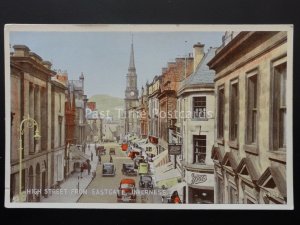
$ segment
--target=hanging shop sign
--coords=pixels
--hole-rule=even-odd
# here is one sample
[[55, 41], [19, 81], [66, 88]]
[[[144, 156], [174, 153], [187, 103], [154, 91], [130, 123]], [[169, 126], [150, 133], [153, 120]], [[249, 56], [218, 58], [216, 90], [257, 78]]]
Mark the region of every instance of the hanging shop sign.
[[169, 155], [181, 155], [181, 149], [182, 145], [180, 144], [170, 144], [168, 145]]

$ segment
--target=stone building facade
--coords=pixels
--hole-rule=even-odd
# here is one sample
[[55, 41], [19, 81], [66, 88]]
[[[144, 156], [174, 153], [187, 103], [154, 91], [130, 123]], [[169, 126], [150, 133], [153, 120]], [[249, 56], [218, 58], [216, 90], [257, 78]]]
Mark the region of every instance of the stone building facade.
[[158, 96], [160, 93], [160, 88], [161, 76], [155, 76], [153, 80], [148, 86], [148, 137], [150, 142], [156, 146], [157, 146], [159, 137], [159, 101]]
[[215, 82], [216, 108], [215, 145], [211, 154], [215, 167], [215, 203], [272, 204], [285, 204], [287, 200], [286, 165], [286, 151], [287, 147], [286, 138], [286, 115], [287, 111], [286, 102], [286, 80], [291, 74], [287, 69], [287, 32], [242, 32], [233, 34], [228, 31], [222, 40], [227, 40], [208, 64], [210, 68], [216, 71]]
[[[59, 172], [54, 165], [53, 159], [53, 155], [56, 150], [54, 146], [59, 146], [55, 143], [58, 139], [53, 138], [53, 129], [57, 129], [59, 125], [58, 116], [54, 127], [52, 127], [54, 119], [52, 95], [56, 96], [60, 93], [62, 102], [61, 109], [61, 116], [64, 117], [64, 106], [63, 102], [64, 96], [64, 87], [53, 83], [51, 79], [56, 73], [51, 68], [51, 63], [43, 60], [40, 56], [30, 51], [29, 47], [22, 45], [15, 45], [11, 54], [10, 60], [11, 78], [11, 112], [12, 116], [11, 133], [11, 174], [10, 178], [11, 194], [11, 201], [38, 201], [42, 198], [47, 197], [44, 190], [51, 187], [56, 181], [53, 179], [54, 173]], [[29, 117], [35, 120], [41, 136], [38, 140], [34, 140], [35, 130], [27, 127], [28, 123], [24, 119]], [[61, 142], [58, 149], [64, 149], [64, 137], [63, 133], [64, 127], [63, 121], [60, 129], [62, 129]], [[22, 172], [20, 177], [20, 147], [21, 151]], [[34, 194], [29, 190], [36, 189], [41, 191]], [[22, 121], [25, 121], [21, 127]], [[21, 178], [21, 183], [18, 179]]]
[[149, 121], [148, 114], [149, 114], [148, 111], [148, 84], [146, 84], [146, 88], [142, 87], [141, 91], [141, 95], [139, 99], [139, 107], [137, 108], [138, 112], [138, 121], [139, 119], [138, 126], [138, 136], [141, 138], [148, 138], [148, 119]]

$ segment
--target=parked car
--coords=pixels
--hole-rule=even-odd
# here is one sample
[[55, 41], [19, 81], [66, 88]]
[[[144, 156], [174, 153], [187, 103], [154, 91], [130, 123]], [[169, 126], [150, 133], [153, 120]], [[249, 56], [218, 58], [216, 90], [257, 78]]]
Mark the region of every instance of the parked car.
[[143, 176], [140, 176], [139, 186], [140, 188], [153, 189], [153, 180], [151, 176], [145, 175], [141, 175]]
[[140, 162], [138, 168], [138, 174], [140, 175], [144, 175], [148, 174], [149, 170], [149, 164], [145, 162]]
[[132, 176], [137, 176], [137, 173], [134, 168], [134, 164], [132, 163], [123, 163], [122, 169], [122, 173], [123, 175]]
[[109, 153], [109, 155], [115, 155], [115, 148], [110, 148]]
[[117, 201], [120, 202], [136, 202], [136, 190], [135, 181], [132, 179], [122, 179], [120, 183], [120, 185], [117, 194]]
[[136, 151], [131, 151], [130, 153], [129, 151], [129, 156], [132, 160], [138, 156], [139, 156], [140, 153]]
[[103, 167], [102, 172], [102, 176], [115, 176], [115, 173], [116, 169], [114, 164], [112, 163], [104, 163], [102, 169]]
[[142, 157], [138, 155], [133, 159], [134, 164], [134, 168], [137, 169], [138, 169], [139, 163], [143, 161], [144, 161]]

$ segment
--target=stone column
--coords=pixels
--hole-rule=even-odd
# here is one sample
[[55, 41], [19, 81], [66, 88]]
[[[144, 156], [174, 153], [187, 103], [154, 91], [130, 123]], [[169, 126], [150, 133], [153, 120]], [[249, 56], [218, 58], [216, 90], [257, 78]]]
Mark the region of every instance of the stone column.
[[[36, 121], [37, 122], [39, 131], [41, 131], [41, 89], [39, 85], [36, 85], [35, 89], [36, 93], [35, 116], [35, 118], [34, 118]], [[41, 140], [39, 139], [40, 140], [35, 140], [36, 146], [36, 152], [40, 152], [41, 150]], [[36, 128], [35, 126], [34, 131]]]
[[[24, 102], [22, 107], [24, 107], [24, 116], [26, 116], [30, 114], [30, 83], [26, 80], [24, 78], [24, 82], [23, 86], [24, 92], [20, 94], [24, 94]], [[29, 129], [24, 129], [24, 134], [23, 141], [24, 139], [23, 145], [25, 157], [26, 156], [28, 155], [30, 150], [30, 146], [29, 137], [30, 133]], [[20, 121], [19, 119], [18, 129], [20, 124], [23, 119], [23, 115], [20, 114]], [[18, 133], [18, 139], [19, 137], [19, 131]]]
[[[28, 104], [29, 110], [29, 116], [32, 118], [36, 117], [35, 116], [35, 85], [32, 83], [30, 83], [29, 88], [29, 106]], [[32, 129], [30, 129], [28, 130], [29, 134], [29, 154], [34, 154], [35, 152], [34, 137], [33, 139], [34, 134], [34, 130]]]

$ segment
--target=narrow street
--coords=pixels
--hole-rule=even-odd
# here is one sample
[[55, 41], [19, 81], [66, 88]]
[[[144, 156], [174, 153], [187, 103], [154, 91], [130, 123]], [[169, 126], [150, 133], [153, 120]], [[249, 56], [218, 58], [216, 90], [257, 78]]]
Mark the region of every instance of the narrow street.
[[[99, 163], [96, 169], [96, 177], [91, 182], [88, 186], [86, 192], [79, 198], [78, 202], [87, 203], [117, 203], [117, 192], [120, 182], [124, 178], [130, 178], [134, 179], [136, 183], [137, 192], [137, 196], [136, 203], [161, 203], [161, 196], [156, 194], [148, 194], [146, 190], [141, 191], [138, 187], [139, 181], [139, 176], [129, 176], [123, 175], [121, 171], [123, 163], [131, 163], [133, 162], [130, 158], [126, 156], [126, 153], [122, 151], [120, 145], [116, 143], [102, 143], [106, 150], [106, 155], [101, 155], [101, 166]], [[115, 176], [111, 177], [102, 177], [102, 167], [103, 163], [108, 162], [110, 158], [109, 153], [109, 148], [115, 148], [116, 154], [112, 156], [113, 160], [116, 170]], [[96, 156], [94, 144], [91, 144], [91, 151], [93, 151], [94, 157], [93, 161], [99, 158]], [[154, 189], [153, 192], [157, 193], [159, 189]]]

